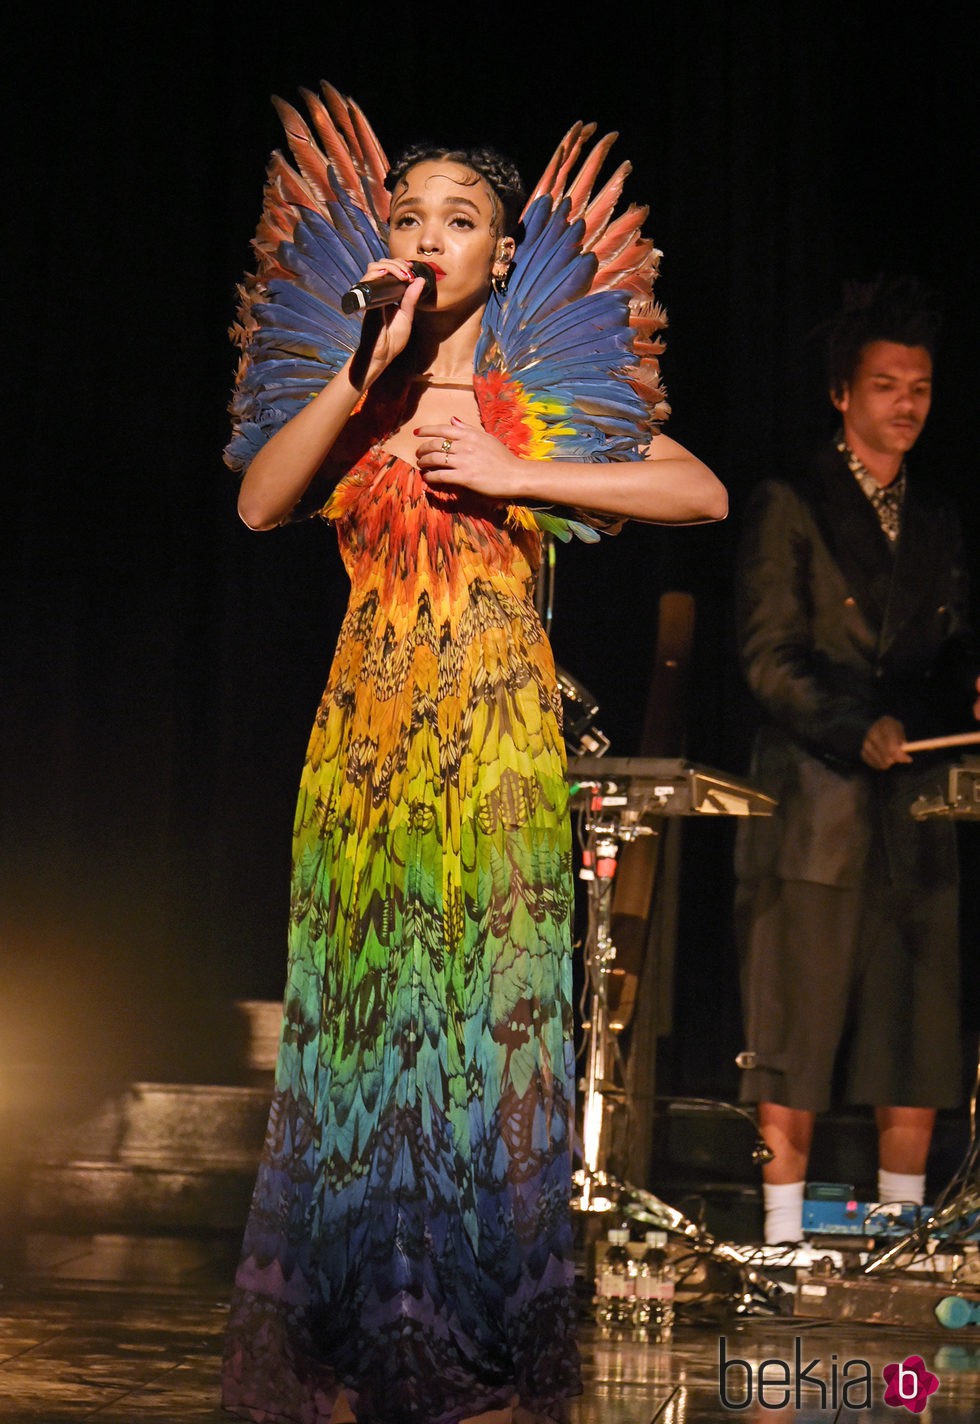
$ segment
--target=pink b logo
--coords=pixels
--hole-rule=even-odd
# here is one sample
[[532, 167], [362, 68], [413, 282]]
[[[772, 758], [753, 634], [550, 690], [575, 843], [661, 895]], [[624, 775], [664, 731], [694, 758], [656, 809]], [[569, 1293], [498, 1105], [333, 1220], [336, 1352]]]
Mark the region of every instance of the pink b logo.
[[884, 1404], [895, 1407], [904, 1407], [912, 1413], [919, 1414], [925, 1409], [929, 1397], [937, 1390], [939, 1383], [938, 1377], [927, 1369], [920, 1356], [910, 1356], [900, 1363], [892, 1363], [885, 1366], [882, 1373], [887, 1387], [884, 1396]]

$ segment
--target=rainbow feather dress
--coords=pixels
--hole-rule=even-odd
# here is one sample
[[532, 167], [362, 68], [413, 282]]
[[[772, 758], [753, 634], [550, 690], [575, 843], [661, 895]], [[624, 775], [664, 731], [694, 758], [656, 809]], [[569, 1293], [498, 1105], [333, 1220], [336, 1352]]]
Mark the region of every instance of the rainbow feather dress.
[[340, 1380], [362, 1420], [441, 1424], [519, 1399], [545, 1416], [578, 1385], [572, 1326], [573, 1259], [568, 1209], [572, 1107], [570, 964], [571, 856], [554, 668], [532, 597], [540, 536], [487, 513], [462, 513], [431, 496], [415, 468], [373, 449], [338, 486], [328, 506], [351, 582], [351, 600], [309, 746], [297, 809], [285, 1020], [269, 1132], [249, 1222], [228, 1341], [225, 1400], [262, 1418], [326, 1422]]
[[[383, 449], [384, 423], [369, 397], [362, 414], [377, 429], [316, 511], [335, 526], [352, 594], [309, 744], [295, 822], [288, 972], [273, 1103], [230, 1313], [223, 1377], [224, 1407], [254, 1421], [332, 1424], [340, 1391], [364, 1424], [446, 1424], [517, 1401], [531, 1418], [558, 1419], [580, 1384], [573, 1326], [573, 1251], [569, 1209], [573, 1099], [570, 929], [572, 894], [565, 761], [552, 656], [534, 605], [542, 531], [595, 539], [592, 520], [573, 511], [517, 509], [429, 490], [416, 469]], [[570, 183], [569, 172], [591, 130], [575, 127], [525, 210], [526, 239], [511, 297], [486, 315], [473, 378], [484, 427], [526, 458], [636, 459], [660, 398], [651, 334], [662, 320], [647, 298], [655, 255], [630, 224], [609, 222], [618, 188], [590, 206], [591, 181]], [[294, 110], [281, 105], [301, 176], [275, 157], [258, 238], [259, 272], [242, 291], [239, 372], [227, 462], [238, 469], [337, 370], [358, 341], [357, 325], [341, 315], [339, 296], [380, 250], [378, 174], [386, 165], [360, 111], [324, 85], [327, 108], [307, 97], [327, 159]]]

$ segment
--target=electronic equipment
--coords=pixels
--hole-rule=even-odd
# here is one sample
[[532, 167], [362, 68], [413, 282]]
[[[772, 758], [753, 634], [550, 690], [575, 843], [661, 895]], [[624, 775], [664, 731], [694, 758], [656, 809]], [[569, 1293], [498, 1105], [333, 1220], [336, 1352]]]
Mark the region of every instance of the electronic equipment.
[[772, 815], [777, 802], [741, 778], [678, 758], [637, 758], [582, 757], [569, 761], [567, 777], [571, 788], [571, 806], [585, 808], [606, 822], [612, 820], [625, 839], [630, 828], [656, 817], [703, 814], [726, 815]]
[[[846, 1199], [808, 1199], [804, 1201], [802, 1222], [804, 1236], [850, 1236], [862, 1238], [880, 1238], [905, 1236], [928, 1219], [934, 1209], [930, 1206], [920, 1206], [909, 1203], [887, 1203], [861, 1202], [852, 1198]], [[980, 1224], [975, 1216], [972, 1224], [957, 1232], [958, 1240], [980, 1240]]]
[[945, 797], [933, 797], [919, 796], [910, 809], [913, 818], [920, 820], [937, 817], [957, 819], [980, 819], [980, 757], [966, 757], [960, 762], [948, 769]]

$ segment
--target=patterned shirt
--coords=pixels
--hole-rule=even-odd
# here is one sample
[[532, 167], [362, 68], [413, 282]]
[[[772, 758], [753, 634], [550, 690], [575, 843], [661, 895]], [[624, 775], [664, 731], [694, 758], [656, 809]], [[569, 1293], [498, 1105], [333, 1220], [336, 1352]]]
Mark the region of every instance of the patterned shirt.
[[906, 485], [906, 466], [904, 460], [897, 477], [888, 486], [882, 487], [863, 463], [845, 443], [842, 432], [838, 434], [836, 448], [845, 458], [861, 489], [872, 505], [877, 515], [880, 525], [890, 544], [894, 545], [900, 532], [902, 506]]

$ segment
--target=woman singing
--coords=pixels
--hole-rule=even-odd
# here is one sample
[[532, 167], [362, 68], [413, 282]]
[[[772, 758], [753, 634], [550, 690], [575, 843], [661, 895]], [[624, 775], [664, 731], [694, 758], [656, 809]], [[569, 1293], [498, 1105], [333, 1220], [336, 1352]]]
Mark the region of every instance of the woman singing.
[[[332, 523], [351, 584], [350, 601], [309, 745], [295, 823], [288, 973], [274, 1100], [232, 1305], [224, 1372], [224, 1406], [242, 1418], [310, 1424], [449, 1424], [562, 1419], [564, 1401], [580, 1390], [574, 1332], [570, 1174], [574, 1123], [571, 980], [571, 845], [560, 712], [552, 655], [534, 605], [542, 532], [587, 537], [626, 518], [681, 524], [725, 517], [726, 493], [708, 467], [656, 429], [663, 411], [653, 335], [662, 319], [650, 296], [656, 256], [632, 210], [615, 219], [616, 184], [591, 201], [591, 180], [569, 177], [591, 131], [576, 126], [527, 204], [515, 168], [491, 150], [417, 149], [389, 168], [363, 114], [325, 84], [322, 98], [307, 95], [314, 129], [281, 104], [296, 167], [274, 158], [256, 247], [259, 268], [243, 289], [231, 464], [244, 470], [238, 508], [247, 526], [263, 531], [310, 513]], [[400, 299], [349, 317], [340, 299], [351, 285], [395, 278]]]

